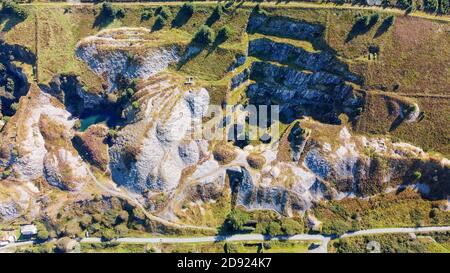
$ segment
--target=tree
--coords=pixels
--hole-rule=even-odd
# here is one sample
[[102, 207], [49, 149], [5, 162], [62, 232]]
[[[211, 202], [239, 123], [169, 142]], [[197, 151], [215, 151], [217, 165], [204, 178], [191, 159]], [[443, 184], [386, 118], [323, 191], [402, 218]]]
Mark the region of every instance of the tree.
[[267, 226], [266, 230], [266, 234], [272, 237], [279, 235], [283, 234], [282, 233], [281, 227], [279, 223], [274, 221], [273, 221]]
[[2, 11], [7, 14], [18, 17], [19, 19], [24, 20], [28, 17], [28, 12], [20, 6], [14, 1], [9, 0], [4, 2], [2, 7], [3, 9]]
[[125, 10], [123, 8], [119, 8], [119, 10], [118, 8], [115, 14], [115, 17], [120, 18], [124, 18], [126, 14]]
[[379, 14], [377, 13], [375, 13], [371, 15], [369, 21], [368, 26], [371, 27], [375, 25], [378, 22], [379, 18]]
[[150, 11], [146, 10], [144, 10], [141, 15], [141, 21], [145, 21], [149, 20], [152, 16], [152, 13]]
[[49, 233], [47, 229], [42, 225], [43, 226], [39, 228], [37, 235], [37, 239], [40, 241], [47, 241], [49, 237]]
[[210, 26], [214, 24], [214, 23], [220, 19], [224, 12], [224, 7], [221, 5], [223, 4], [217, 4], [212, 13], [209, 17], [206, 22], [206, 25]]
[[195, 11], [195, 7], [191, 4], [193, 3], [184, 3], [180, 10], [180, 11], [183, 15], [187, 17], [191, 17]]
[[226, 224], [234, 231], [239, 231], [243, 229], [245, 224], [250, 220], [250, 218], [248, 214], [242, 211], [233, 209], [228, 215], [226, 219]]
[[296, 220], [288, 218], [286, 218], [282, 220], [281, 224], [281, 228], [284, 234], [290, 236], [296, 234], [298, 234], [303, 233], [304, 229], [304, 226]]
[[230, 37], [231, 33], [231, 31], [229, 27], [228, 26], [224, 26], [218, 31], [216, 39], [216, 43], [222, 43], [226, 41]]
[[111, 3], [107, 2], [103, 2], [102, 4], [101, 11], [101, 15], [106, 18], [110, 18], [115, 17], [115, 13], [114, 8], [113, 8]]
[[158, 15], [162, 17], [167, 20], [172, 15], [168, 7], [166, 6], [159, 6], [155, 11], [155, 15]]
[[415, 171], [413, 174], [415, 180], [419, 180], [422, 176], [422, 173], [419, 171]]
[[450, 0], [440, 0], [439, 9], [439, 13], [442, 14], [450, 14]]
[[5, 89], [6, 91], [12, 93], [10, 92], [14, 92], [15, 88], [15, 83], [13, 79], [11, 78], [7, 78]]
[[101, 232], [101, 239], [104, 241], [111, 241], [115, 239], [116, 238], [116, 234], [111, 230], [110, 229], [106, 229]]
[[424, 0], [424, 10], [428, 11], [429, 12], [434, 13], [438, 11], [439, 7], [439, 1], [437, 0]]
[[214, 37], [215, 35], [213, 30], [209, 27], [205, 25], [202, 25], [199, 30], [195, 33], [193, 41], [201, 45], [206, 45], [210, 44], [214, 41]]
[[160, 30], [165, 26], [167, 22], [165, 18], [163, 16], [159, 15], [158, 15], [153, 26], [152, 30], [155, 31]]

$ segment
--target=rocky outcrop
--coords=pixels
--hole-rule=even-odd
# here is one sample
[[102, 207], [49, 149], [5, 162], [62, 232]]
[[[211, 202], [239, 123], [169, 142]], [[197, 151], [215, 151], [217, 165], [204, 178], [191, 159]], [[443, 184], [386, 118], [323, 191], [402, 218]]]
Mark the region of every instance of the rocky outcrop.
[[288, 18], [280, 16], [269, 16], [261, 14], [253, 14], [249, 19], [247, 27], [247, 31], [251, 33], [260, 33], [264, 34], [290, 38], [301, 40], [315, 40], [323, 35], [324, 30], [324, 26], [317, 24], [309, 23], [311, 22], [298, 21]]
[[140, 109], [136, 115], [140, 118], [134, 119], [120, 130], [114, 144], [110, 149], [110, 165], [113, 180], [117, 183], [125, 186], [132, 191], [141, 192], [149, 190], [169, 192], [177, 187], [184, 168], [197, 163], [204, 148], [203, 142], [192, 140], [189, 135], [193, 130], [192, 123], [198, 125], [208, 108], [209, 102], [209, 95], [206, 89], [200, 88], [193, 89], [186, 92], [180, 89], [169, 80], [161, 80], [138, 91], [136, 95], [139, 99]]
[[361, 79], [348, 71], [348, 66], [337, 59], [335, 55], [327, 51], [310, 52], [303, 48], [294, 46], [290, 44], [275, 42], [267, 38], [259, 38], [261, 39], [250, 40], [248, 50], [248, 55], [260, 58], [264, 60], [277, 62], [283, 64], [292, 65], [301, 70], [307, 70], [313, 72], [323, 71], [340, 76], [345, 80], [355, 82], [361, 82]]
[[84, 159], [101, 170], [105, 172], [108, 168], [109, 162], [108, 145], [106, 143], [108, 135], [108, 128], [104, 125], [98, 124], [90, 126], [85, 132], [77, 132], [73, 140], [75, 146]]
[[7, 124], [2, 134], [2, 150], [6, 151], [7, 163], [5, 167], [11, 169], [16, 177], [23, 181], [31, 181], [44, 176], [49, 184], [68, 190], [79, 190], [89, 180], [85, 164], [71, 145], [72, 130], [75, 120], [70, 119], [70, 113], [66, 111], [61, 103], [51, 96], [43, 92], [36, 86], [32, 86], [27, 96], [21, 98], [17, 112]]
[[150, 30], [143, 28], [122, 28], [118, 29], [111, 29], [100, 31], [97, 35], [88, 37], [78, 43], [76, 52], [77, 56], [87, 64], [96, 74], [104, 76], [110, 85], [109, 90], [114, 90], [116, 86], [116, 82], [119, 76], [129, 80], [137, 78], [142, 79], [148, 79], [149, 77], [166, 69], [169, 64], [177, 62], [180, 58], [179, 50], [175, 45], [171, 46], [160, 46], [152, 47], [148, 45], [151, 40], [146, 40], [146, 35], [151, 34]]
[[251, 104], [260, 105], [280, 105], [281, 117], [289, 122], [303, 115], [310, 116], [327, 123], [339, 123], [337, 116], [345, 109], [352, 109], [359, 106], [362, 102], [353, 92], [352, 87], [345, 82], [341, 77], [322, 71], [315, 73], [309, 73], [286, 67], [263, 62], [256, 62], [252, 64], [250, 79], [257, 82], [248, 86], [247, 93]]

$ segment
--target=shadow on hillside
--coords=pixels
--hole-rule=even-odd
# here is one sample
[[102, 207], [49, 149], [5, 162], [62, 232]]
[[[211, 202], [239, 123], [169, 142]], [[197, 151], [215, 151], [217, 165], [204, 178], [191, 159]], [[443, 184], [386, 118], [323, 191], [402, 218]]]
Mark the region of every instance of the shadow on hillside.
[[177, 70], [179, 70], [186, 64], [198, 56], [207, 46], [200, 45], [196, 43], [192, 42], [186, 47], [186, 48], [184, 52], [183, 53], [182, 57], [178, 63], [177, 64]]
[[185, 12], [186, 11], [180, 10], [177, 14], [175, 18], [172, 20], [171, 25], [173, 28], [177, 28], [181, 27], [185, 24], [191, 19], [192, 16], [193, 15]]
[[112, 16], [107, 16], [102, 12], [100, 12], [96, 17], [93, 24], [93, 28], [98, 28], [100, 29], [106, 27], [114, 21], [114, 17]]

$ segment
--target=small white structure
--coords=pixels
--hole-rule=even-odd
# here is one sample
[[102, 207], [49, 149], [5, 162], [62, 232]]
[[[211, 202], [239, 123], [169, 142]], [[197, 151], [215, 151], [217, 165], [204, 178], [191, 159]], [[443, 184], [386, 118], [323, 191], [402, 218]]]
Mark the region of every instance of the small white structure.
[[193, 78], [192, 76], [188, 76], [187, 78], [186, 76], [186, 81], [183, 83], [186, 85], [193, 85], [194, 83]]
[[21, 229], [21, 234], [24, 236], [32, 236], [37, 234], [37, 228], [36, 226], [31, 224], [32, 225], [27, 225], [21, 226], [20, 231]]
[[366, 0], [367, 5], [372, 6], [381, 6], [383, 4], [382, 0]]

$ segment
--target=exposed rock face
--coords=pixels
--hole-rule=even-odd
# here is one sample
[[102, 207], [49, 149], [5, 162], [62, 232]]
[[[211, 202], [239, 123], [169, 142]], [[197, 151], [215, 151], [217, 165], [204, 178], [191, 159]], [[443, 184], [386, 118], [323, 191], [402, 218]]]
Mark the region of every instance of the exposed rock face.
[[162, 80], [138, 91], [136, 95], [139, 99], [141, 112], [136, 114], [139, 118], [133, 121], [120, 130], [118, 136], [110, 150], [112, 178], [117, 183], [125, 186], [131, 190], [141, 192], [146, 190], [159, 191], [170, 191], [177, 187], [184, 168], [197, 163], [199, 159], [203, 144], [188, 138], [192, 130], [191, 122], [199, 122], [206, 113], [209, 103], [209, 94], [205, 89], [200, 88], [186, 92], [180, 89], [169, 80]]
[[166, 69], [168, 65], [179, 60], [179, 51], [175, 46], [159, 47], [154, 47], [148, 46], [149, 40], [146, 40], [146, 35], [150, 34], [150, 30], [143, 28], [120, 28], [100, 31], [97, 35], [88, 37], [79, 42], [76, 53], [78, 57], [85, 61], [94, 72], [100, 75], [104, 75], [110, 84], [110, 90], [115, 89], [115, 83], [118, 77], [123, 77], [129, 80], [136, 78], [145, 79], [153, 75]]
[[[369, 196], [386, 191], [390, 188], [409, 186], [414, 186], [426, 197], [439, 199], [446, 198], [450, 192], [450, 188], [448, 184], [449, 166], [448, 160], [431, 157], [420, 149], [409, 144], [401, 143], [393, 143], [387, 139], [379, 138], [368, 139], [361, 136], [352, 136], [345, 126], [325, 125], [307, 119], [302, 121], [299, 127], [311, 130], [307, 145], [303, 148], [303, 155], [298, 162], [279, 162], [272, 157], [268, 157], [265, 165], [259, 170], [250, 167], [246, 162], [241, 160], [240, 154], [246, 153], [236, 147], [237, 158], [225, 166], [216, 165], [216, 171], [211, 171], [210, 174], [220, 174], [219, 170], [226, 170], [230, 183], [234, 205], [241, 205], [249, 209], [273, 209], [284, 215], [291, 215], [305, 212], [315, 202], [325, 199], [337, 199], [356, 196], [360, 197]], [[422, 179], [413, 179], [413, 173], [419, 169], [422, 174]], [[209, 181], [218, 180], [217, 176], [203, 178]], [[321, 134], [327, 132], [326, 138]], [[212, 165], [208, 160], [207, 165]], [[371, 151], [368, 155], [365, 151]]]
[[39, 191], [32, 183], [9, 179], [3, 179], [0, 184], [0, 222], [5, 222], [13, 220], [21, 216], [23, 213], [28, 211], [30, 217], [36, 216], [39, 210], [39, 207], [36, 203], [36, 195]]
[[77, 77], [72, 75], [61, 75], [53, 78], [48, 89], [47, 92], [53, 95], [59, 99], [65, 105], [67, 110], [74, 115], [79, 116], [86, 111], [94, 111], [101, 107], [105, 103], [105, 99], [100, 93], [90, 92], [84, 89], [82, 85], [79, 81]]
[[84, 132], [79, 132], [75, 134], [74, 141], [78, 150], [83, 157], [85, 159], [92, 164], [97, 167], [101, 170], [106, 171], [108, 168], [109, 161], [108, 146], [106, 143], [106, 139], [108, 134], [108, 128], [101, 124], [91, 126]]
[[280, 105], [281, 117], [288, 121], [292, 121], [296, 117], [303, 115], [311, 116], [322, 121], [330, 123], [339, 123], [338, 116], [340, 110], [335, 107], [336, 104], [342, 108], [354, 108], [360, 105], [360, 100], [353, 94], [351, 85], [346, 84], [341, 77], [323, 71], [315, 73], [308, 73], [287, 67], [278, 66], [270, 63], [258, 62], [252, 63], [250, 78], [258, 82], [250, 85], [247, 90], [247, 95], [250, 99], [250, 103], [268, 105]]
[[[49, 95], [40, 91], [36, 86], [32, 86], [27, 96], [21, 98], [18, 110], [14, 116], [8, 123], [2, 135], [2, 149], [7, 151], [6, 155], [8, 158], [5, 168], [11, 168], [18, 179], [25, 181], [30, 181], [44, 176], [50, 184], [62, 188], [72, 190], [79, 190], [89, 179], [86, 172], [86, 167], [77, 153], [71, 145], [72, 131], [74, 120], [70, 120], [70, 113], [65, 110], [63, 105], [55, 99]], [[73, 175], [69, 174], [77, 173]]]
[[251, 33], [257, 32], [263, 34], [279, 36], [292, 38], [300, 40], [313, 40], [320, 37], [323, 34], [324, 28], [321, 24], [314, 24], [306, 22], [301, 21], [297, 21], [283, 17], [266, 16], [266, 15], [255, 14], [250, 17], [247, 27], [247, 31]]
[[[280, 118], [284, 123], [289, 123], [303, 116], [311, 116], [323, 122], [335, 124], [340, 124], [338, 117], [341, 112], [353, 116], [356, 108], [360, 107], [364, 102], [353, 91], [353, 86], [348, 82], [361, 83], [361, 79], [349, 71], [347, 65], [340, 61], [331, 51], [327, 50], [323, 37], [323, 26], [316, 24], [298, 21], [283, 17], [270, 17], [260, 14], [254, 14], [250, 17], [247, 29], [248, 33], [257, 33], [271, 36], [250, 40], [248, 47], [248, 56], [257, 57], [260, 61], [253, 62], [250, 67], [246, 68], [231, 79], [230, 88], [234, 89], [246, 81], [251, 80], [255, 82], [249, 85], [246, 92], [250, 104], [259, 105], [280, 105]], [[296, 40], [300, 40], [306, 44], [311, 44], [312, 49], [282, 42], [275, 41], [276, 37], [286, 37]]]
[[274, 61], [283, 64], [289, 64], [294, 65], [300, 69], [307, 70], [314, 72], [325, 71], [329, 73], [341, 76], [343, 79], [354, 82], [360, 82], [359, 78], [348, 71], [348, 66], [341, 62], [331, 53], [327, 51], [310, 52], [303, 48], [284, 43], [275, 42], [267, 38], [259, 38], [261, 39], [256, 39], [249, 42], [248, 55], [260, 58], [269, 61]]

